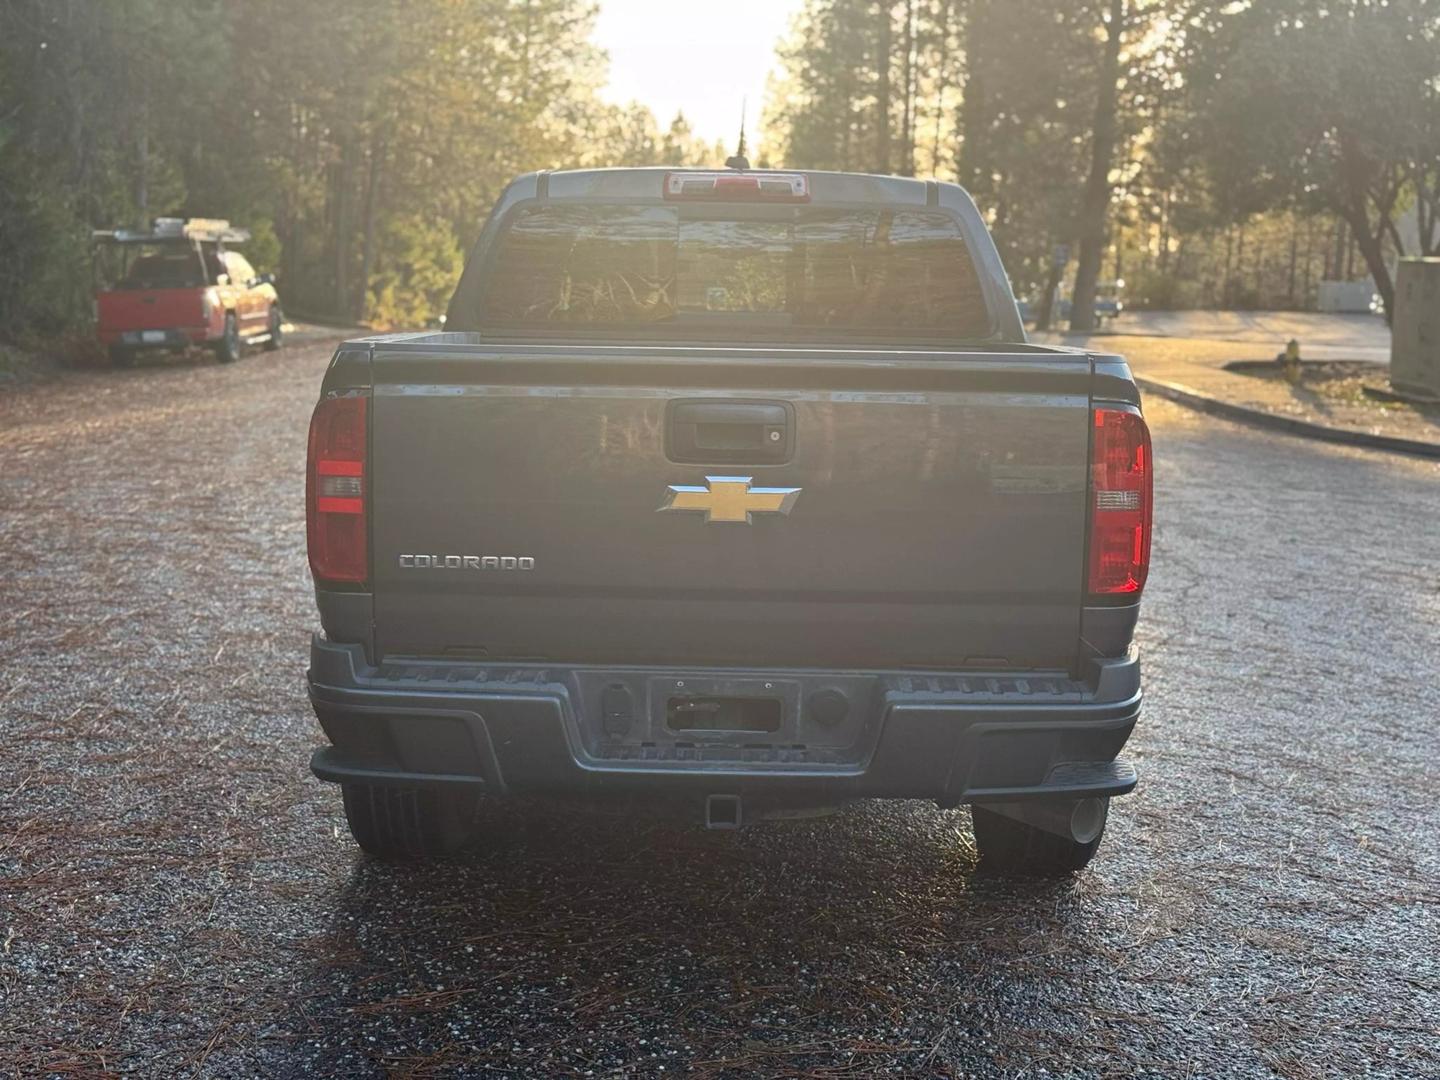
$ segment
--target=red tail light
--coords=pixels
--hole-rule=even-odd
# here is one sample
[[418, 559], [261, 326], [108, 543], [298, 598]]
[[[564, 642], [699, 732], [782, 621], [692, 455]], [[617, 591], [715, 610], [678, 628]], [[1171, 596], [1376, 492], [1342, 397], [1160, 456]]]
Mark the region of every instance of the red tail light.
[[316, 582], [364, 583], [368, 577], [366, 452], [367, 442], [367, 398], [358, 395], [333, 397], [320, 401], [313, 414], [309, 433], [307, 479], [307, 533], [310, 565]]
[[1121, 407], [1095, 408], [1091, 464], [1091, 526], [1089, 550], [1088, 591], [1093, 596], [1138, 596], [1144, 586], [1150, 560], [1153, 474], [1150, 437], [1146, 423], [1138, 412]]

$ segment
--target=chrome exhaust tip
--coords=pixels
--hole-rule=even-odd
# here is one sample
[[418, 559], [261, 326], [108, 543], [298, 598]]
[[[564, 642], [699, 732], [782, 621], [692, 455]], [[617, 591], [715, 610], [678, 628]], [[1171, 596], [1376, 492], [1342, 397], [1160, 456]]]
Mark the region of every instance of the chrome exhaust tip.
[[1090, 843], [1099, 837], [1105, 825], [1108, 808], [1108, 798], [1093, 797], [1076, 800], [1023, 801], [981, 804], [984, 809], [1081, 844]]
[[742, 824], [742, 808], [740, 795], [715, 794], [707, 796], [705, 807], [705, 828], [713, 830], [738, 830]]

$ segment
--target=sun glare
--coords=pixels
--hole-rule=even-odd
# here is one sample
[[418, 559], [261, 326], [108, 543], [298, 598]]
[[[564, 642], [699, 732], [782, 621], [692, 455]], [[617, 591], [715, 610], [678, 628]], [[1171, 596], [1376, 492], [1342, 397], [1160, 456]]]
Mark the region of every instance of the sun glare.
[[618, 105], [636, 101], [650, 108], [663, 128], [669, 124], [677, 112], [683, 112], [697, 136], [708, 141], [721, 140], [730, 145], [736, 136], [743, 102], [752, 139], [758, 135], [767, 77], [775, 63], [775, 46], [802, 5], [798, 0], [737, 0], [723, 5], [657, 4], [650, 0], [602, 0], [594, 40], [610, 54], [609, 77], [603, 96]]

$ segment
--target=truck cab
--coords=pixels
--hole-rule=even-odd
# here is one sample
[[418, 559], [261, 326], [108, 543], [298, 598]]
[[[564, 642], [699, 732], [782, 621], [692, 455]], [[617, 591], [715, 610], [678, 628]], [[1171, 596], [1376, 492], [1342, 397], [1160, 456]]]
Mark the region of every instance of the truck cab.
[[1136, 771], [1118, 756], [1140, 713], [1139, 662], [1131, 642], [1149, 561], [1152, 460], [1136, 386], [1119, 356], [1028, 344], [996, 249], [969, 195], [953, 184], [843, 173], [625, 169], [526, 174], [508, 187], [481, 233], [439, 333], [374, 336], [342, 344], [325, 376], [311, 426], [308, 471], [309, 552], [323, 632], [312, 641], [309, 694], [329, 743], [311, 759], [316, 776], [341, 785], [349, 827], [362, 848], [381, 857], [420, 857], [463, 847], [479, 800], [524, 793], [558, 799], [650, 799], [714, 828], [732, 828], [778, 809], [879, 796], [971, 805], [982, 862], [1007, 872], [1061, 874], [1081, 868], [1098, 847], [1110, 799], [1135, 787]]

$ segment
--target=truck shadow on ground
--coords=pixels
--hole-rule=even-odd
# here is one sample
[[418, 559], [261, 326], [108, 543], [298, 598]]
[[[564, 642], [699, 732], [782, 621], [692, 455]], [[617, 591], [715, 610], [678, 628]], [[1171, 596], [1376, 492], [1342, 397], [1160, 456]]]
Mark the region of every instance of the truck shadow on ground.
[[1023, 1017], [1002, 1034], [995, 1021], [1018, 1008], [1037, 979], [1084, 986], [1106, 959], [1087, 943], [1086, 924], [1096, 917], [1084, 877], [1067, 883], [1008, 882], [976, 875], [967, 811], [940, 811], [925, 803], [860, 803], [821, 820], [763, 822], [740, 832], [705, 832], [689, 824], [609, 816], [584, 817], [557, 807], [509, 803], [486, 809], [477, 848], [465, 857], [431, 864], [395, 865], [359, 858], [337, 901], [333, 932], [316, 946], [315, 994], [303, 1008], [307, 1068], [368, 1067], [402, 1071], [539, 1069], [539, 1075], [697, 1063], [716, 1075], [850, 1063], [865, 1073], [886, 1065], [908, 1070], [962, 1057], [992, 1063], [995, 1046], [975, 1046], [974, 1031], [1022, 1044], [1045, 1026]]

